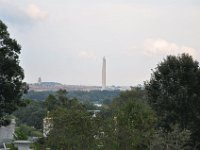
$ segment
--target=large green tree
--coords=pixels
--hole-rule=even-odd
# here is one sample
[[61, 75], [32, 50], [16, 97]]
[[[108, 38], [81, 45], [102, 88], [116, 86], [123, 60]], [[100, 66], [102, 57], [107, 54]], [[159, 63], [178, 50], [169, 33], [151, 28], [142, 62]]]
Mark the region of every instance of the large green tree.
[[47, 138], [47, 146], [53, 149], [58, 150], [56, 149], [63, 150], [67, 149], [72, 150], [91, 150], [95, 149], [96, 145], [95, 144], [95, 137], [94, 139], [95, 132], [92, 117], [86, 110], [82, 109], [76, 109], [72, 108], [68, 109], [59, 107], [51, 112], [51, 116], [53, 119], [53, 128], [50, 132]]
[[119, 97], [115, 99], [112, 103], [112, 108], [114, 111], [114, 118], [115, 124], [113, 133], [114, 137], [110, 136], [110, 138], [113, 138], [111, 144], [115, 144], [115, 148], [113, 149], [119, 150], [124, 149], [128, 150], [149, 149], [149, 144], [154, 131], [154, 127], [156, 120], [155, 115], [153, 111], [148, 105], [145, 101], [145, 97], [144, 90], [143, 90], [139, 88], [136, 88], [129, 91], [122, 92]]
[[33, 127], [37, 129], [42, 129], [43, 127], [43, 120], [47, 113], [47, 109], [44, 104], [43, 102], [31, 100], [30, 101], [26, 106], [27, 107], [23, 107], [14, 112], [13, 114], [17, 119], [18, 124], [27, 124], [29, 126]]
[[10, 38], [10, 36], [7, 30], [7, 26], [0, 20], [0, 126], [5, 125], [9, 123], [5, 118], [6, 115], [10, 114], [15, 110], [22, 104], [21, 97], [23, 95], [27, 88], [26, 84], [23, 81], [24, 77], [24, 73], [22, 68], [19, 64], [19, 56], [21, 48], [21, 47], [17, 42], [15, 39]]
[[199, 141], [200, 131], [199, 124], [200, 126], [200, 74], [199, 63], [193, 59], [190, 55], [186, 54], [182, 54], [178, 56], [169, 56], [160, 63], [152, 73], [150, 81], [146, 82], [145, 86], [147, 93], [148, 100], [150, 104], [156, 111], [158, 115], [159, 121], [159, 126], [163, 127], [169, 131], [174, 124], [179, 124], [181, 129], [187, 129], [191, 130], [192, 134], [193, 140]]
[[74, 150], [93, 150], [96, 145], [95, 144], [95, 137], [94, 122], [92, 118], [92, 114], [87, 111], [84, 105], [80, 103], [77, 99], [69, 99], [67, 96], [67, 92], [64, 90], [60, 90], [54, 95], [50, 95], [45, 101], [47, 108], [50, 112], [49, 117], [53, 119], [51, 119], [53, 126], [45, 141], [46, 146], [51, 148], [52, 149], [56, 149], [63, 150], [67, 149]]

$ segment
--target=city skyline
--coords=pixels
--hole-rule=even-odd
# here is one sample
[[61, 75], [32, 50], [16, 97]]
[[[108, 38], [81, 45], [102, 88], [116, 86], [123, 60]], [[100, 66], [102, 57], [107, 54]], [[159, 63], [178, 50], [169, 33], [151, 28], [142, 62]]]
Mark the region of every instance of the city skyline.
[[59, 0], [55, 1], [25, 0], [16, 1], [10, 0], [0, 0], [0, 18], [7, 26], [11, 37], [16, 39], [18, 43], [22, 46], [20, 57], [20, 64], [24, 70], [26, 82], [31, 83], [37, 82], [38, 77], [42, 78], [44, 82], [47, 81], [57, 82], [70, 85], [93, 85], [102, 86], [102, 57], [106, 55], [108, 65], [106, 75], [108, 79], [106, 85], [133, 86], [144, 83], [144, 81], [149, 80], [153, 69], [169, 54], [176, 55], [185, 52], [190, 54], [200, 62], [200, 32], [199, 28], [200, 24], [200, 0], [165, 0], [161, 1], [155, 0], [112, 0], [108, 1], [104, 0], [99, 1], [95, 0], [84, 0], [86, 1], [76, 0], [71, 1]]

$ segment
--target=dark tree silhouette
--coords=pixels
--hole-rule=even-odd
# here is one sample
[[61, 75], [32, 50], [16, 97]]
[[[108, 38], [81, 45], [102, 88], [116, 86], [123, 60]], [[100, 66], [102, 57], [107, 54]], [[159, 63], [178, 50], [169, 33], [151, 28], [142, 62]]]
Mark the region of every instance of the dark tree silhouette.
[[200, 74], [199, 63], [193, 59], [191, 55], [185, 54], [177, 56], [168, 56], [164, 61], [157, 65], [157, 67], [152, 74], [150, 81], [146, 82], [146, 87], [148, 100], [150, 104], [156, 111], [158, 115], [159, 121], [159, 126], [160, 126], [168, 130], [175, 124], [179, 124], [181, 129], [188, 129], [192, 132], [192, 136], [194, 140], [200, 142], [199, 138], [200, 134], [200, 127], [199, 129], [200, 121]]
[[27, 91], [27, 86], [25, 82], [23, 82], [24, 77], [24, 73], [22, 68], [20, 67], [19, 62], [19, 56], [21, 48], [21, 47], [17, 42], [15, 39], [10, 38], [10, 36], [7, 30], [7, 26], [0, 20], [0, 126], [2, 125], [6, 125], [10, 122], [5, 119], [5, 118], [9, 113], [10, 114], [15, 110], [22, 104], [21, 96]]

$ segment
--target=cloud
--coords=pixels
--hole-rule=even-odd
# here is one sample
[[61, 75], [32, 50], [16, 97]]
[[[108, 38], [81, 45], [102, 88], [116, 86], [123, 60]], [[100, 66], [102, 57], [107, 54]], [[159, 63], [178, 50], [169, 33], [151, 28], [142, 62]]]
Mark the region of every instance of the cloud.
[[48, 12], [40, 9], [37, 5], [33, 4], [29, 4], [31, 5], [28, 5], [27, 9], [26, 13], [27, 11], [27, 15], [33, 19], [39, 20], [47, 18], [48, 14]]
[[0, 19], [2, 19], [4, 21], [14, 25], [17, 25], [25, 27], [25, 26], [29, 26], [35, 23], [35, 20], [40, 20], [44, 19], [48, 16], [48, 12], [46, 11], [41, 10], [37, 5], [33, 4], [27, 5], [29, 6], [25, 5], [14, 4], [12, 1], [8, 0], [0, 0]]
[[168, 40], [160, 39], [148, 39], [144, 42], [143, 46], [144, 50], [144, 54], [148, 56], [163, 55], [175, 55], [183, 53], [187, 53], [191, 55], [196, 58], [200, 55], [199, 54], [197, 50], [193, 48], [186, 46], [182, 45], [178, 45], [172, 42], [166, 41]]
[[78, 56], [81, 58], [88, 59], [92, 59], [96, 58], [95, 54], [91, 52], [82, 51], [80, 52], [79, 52]]

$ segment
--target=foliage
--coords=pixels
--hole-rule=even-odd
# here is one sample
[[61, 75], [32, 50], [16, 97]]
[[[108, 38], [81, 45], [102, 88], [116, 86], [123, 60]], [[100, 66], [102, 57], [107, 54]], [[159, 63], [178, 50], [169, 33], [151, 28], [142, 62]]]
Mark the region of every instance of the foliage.
[[51, 94], [55, 94], [55, 92], [53, 91], [28, 91], [28, 93], [24, 94], [23, 97], [25, 99], [29, 99], [34, 100], [43, 101]]
[[[107, 101], [108, 103], [112, 101], [115, 97], [119, 96], [120, 91], [68, 91], [68, 95], [67, 93], [68, 98], [75, 98], [81, 101], [82, 102], [87, 102], [94, 103], [96, 102], [103, 103], [103, 101]], [[29, 99], [43, 101], [48, 98], [49, 95], [54, 95], [57, 93], [53, 91], [29, 91], [28, 93], [24, 95], [25, 100], [26, 99]]]
[[95, 138], [95, 142], [97, 146], [97, 149], [106, 150], [113, 150], [117, 149], [118, 145], [117, 144], [116, 137], [114, 133], [115, 133], [115, 121], [113, 117], [114, 116], [112, 116], [106, 112], [107, 113], [103, 112], [102, 113], [103, 109], [94, 119], [93, 117], [94, 124], [94, 128], [96, 132], [94, 134], [93, 132]]
[[19, 149], [15, 147], [14, 144], [7, 144], [6, 147], [10, 150], [17, 150]]
[[68, 98], [67, 95], [68, 94], [66, 90], [60, 90], [56, 92], [57, 93], [53, 95], [49, 95], [47, 99], [45, 100], [45, 104], [47, 108], [48, 111], [50, 111], [54, 110], [59, 107], [70, 108], [77, 108], [75, 107], [80, 108], [78, 107], [82, 108], [84, 106], [80, 104], [79, 104], [78, 100], [74, 98], [72, 99]]
[[72, 98], [76, 98], [81, 101], [86, 102], [84, 101], [88, 101], [92, 103], [98, 102], [101, 103], [106, 100], [108, 101], [112, 101], [115, 97], [119, 96], [120, 92], [121, 91], [115, 90], [117, 91], [108, 91], [104, 90], [106, 91], [70, 91], [68, 95], [68, 96]]
[[112, 109], [117, 109], [123, 105], [124, 105], [131, 100], [136, 100], [136, 99], [145, 103], [146, 101], [146, 97], [145, 93], [146, 94], [144, 90], [138, 87], [135, 87], [128, 91], [122, 91], [119, 96], [115, 98], [112, 102]]
[[153, 137], [152, 137], [150, 149], [155, 150], [188, 150], [192, 149], [193, 148], [189, 145], [190, 141], [190, 136], [191, 134], [189, 130], [185, 130], [181, 131], [178, 127], [177, 125], [176, 125], [172, 127], [172, 131], [170, 132], [166, 132], [160, 129], [156, 131]]
[[28, 135], [24, 132], [23, 128], [22, 128], [19, 127], [15, 129], [15, 133], [16, 137], [15, 136], [16, 140], [27, 140], [28, 139]]
[[40, 132], [36, 129], [32, 127], [28, 126], [24, 124], [22, 124], [18, 127], [17, 127], [15, 131], [17, 141], [18, 140], [27, 140], [29, 136], [30, 137], [41, 137], [43, 136], [41, 132]]
[[96, 115], [96, 117], [92, 117], [92, 114], [87, 111], [88, 110], [96, 109], [96, 108], [87, 103], [83, 104], [79, 102], [75, 99], [71, 99], [67, 96], [67, 92], [64, 90], [60, 90], [55, 94], [48, 97], [45, 102], [45, 105], [50, 113], [50, 119], [52, 117], [53, 127], [48, 136], [45, 140], [43, 144], [38, 144], [44, 147], [44, 145], [53, 149], [87, 149], [117, 150], [124, 149], [146, 149], [149, 147], [150, 139], [152, 135], [156, 119], [154, 114], [150, 107], [146, 104], [145, 99], [145, 91], [139, 88], [135, 88], [130, 91], [122, 92], [119, 97], [114, 100], [111, 104], [107, 104], [108, 107], [104, 108], [105, 107], [101, 108], [101, 112]]
[[90, 110], [94, 110], [101, 109], [101, 108], [96, 106], [90, 102], [88, 101], [86, 101], [82, 103], [85, 108], [85, 109]]
[[148, 96], [148, 100], [150, 104], [157, 113], [158, 115], [159, 122], [158, 126], [165, 128], [163, 129], [171, 130], [171, 126], [175, 124], [179, 124], [181, 129], [187, 129], [191, 131], [193, 140], [195, 141], [199, 141], [200, 133], [199, 124], [200, 126], [200, 74], [199, 63], [193, 60], [193, 58], [187, 54], [183, 54], [179, 56], [168, 56], [164, 61], [157, 65], [157, 67], [154, 71], [151, 77], [150, 81], [146, 82], [145, 86]]
[[26, 84], [22, 81], [24, 78], [24, 73], [22, 68], [20, 67], [19, 62], [19, 56], [18, 56], [20, 53], [21, 47], [17, 42], [17, 41], [11, 38], [7, 30], [7, 26], [0, 20], [0, 61], [1, 59], [0, 68], [0, 118], [0, 127], [3, 123], [5, 126], [4, 118], [2, 117], [8, 114], [10, 114], [23, 104], [21, 98], [22, 95], [26, 92], [27, 88]]
[[63, 150], [67, 149], [78, 150], [90, 150], [94, 149], [94, 134], [93, 125], [91, 119], [91, 115], [84, 110], [70, 109], [58, 108], [52, 112], [53, 122], [53, 129], [51, 130], [49, 135], [47, 139], [47, 144], [50, 148], [55, 149]]
[[31, 101], [30, 99], [29, 105], [28, 103], [26, 107], [21, 107], [23, 108], [19, 109], [12, 114], [18, 118], [17, 123], [18, 125], [22, 124], [26, 124], [26, 125], [35, 127], [37, 129], [42, 129], [43, 125], [43, 118], [46, 116], [47, 112], [47, 111], [43, 102], [35, 101]]
[[151, 109], [144, 101], [144, 95], [143, 90], [139, 89], [134, 89], [132, 90], [121, 93], [120, 97], [119, 97], [113, 101], [114, 106], [117, 110], [115, 115], [116, 121], [115, 131], [116, 143], [118, 143], [117, 149], [121, 150], [122, 149], [130, 150], [139, 149], [148, 149], [149, 147], [150, 140], [154, 130], [154, 127], [156, 120], [154, 113]]
[[46, 140], [46, 145], [52, 149], [58, 149], [62, 150], [66, 149], [85, 150], [93, 149], [94, 147], [94, 134], [92, 116], [90, 113], [88, 113], [84, 106], [75, 99], [71, 99], [67, 98], [67, 92], [64, 90], [60, 90], [55, 94], [57, 95], [51, 95], [47, 98], [46, 103], [46, 107], [47, 105], [49, 112], [50, 110], [50, 118], [52, 118], [53, 125], [53, 129], [50, 132]]

